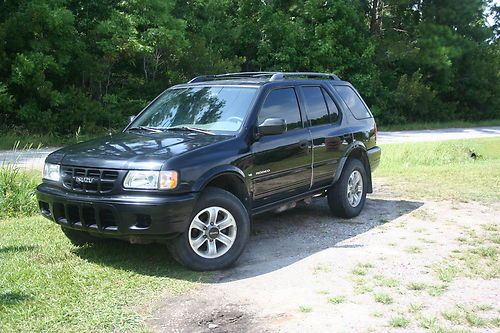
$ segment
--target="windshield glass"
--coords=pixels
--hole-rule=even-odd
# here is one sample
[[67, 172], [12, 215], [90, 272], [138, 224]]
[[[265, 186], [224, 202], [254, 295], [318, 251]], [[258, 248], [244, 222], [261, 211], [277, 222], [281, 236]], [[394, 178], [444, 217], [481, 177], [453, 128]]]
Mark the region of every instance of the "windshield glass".
[[131, 127], [137, 127], [141, 126], [159, 129], [165, 129], [175, 127], [190, 127], [213, 132], [218, 132], [231, 134], [237, 132], [240, 128], [245, 118], [251, 103], [258, 89], [249, 87], [238, 87], [220, 86], [218, 87], [201, 87], [174, 89], [167, 90], [134, 121]]

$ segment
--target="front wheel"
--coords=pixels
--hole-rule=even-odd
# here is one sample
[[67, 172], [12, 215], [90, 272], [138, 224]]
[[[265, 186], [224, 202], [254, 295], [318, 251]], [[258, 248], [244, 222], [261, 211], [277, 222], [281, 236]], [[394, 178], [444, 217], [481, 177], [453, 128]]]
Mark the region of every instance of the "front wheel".
[[328, 191], [328, 203], [331, 211], [336, 216], [347, 218], [351, 218], [359, 215], [364, 206], [366, 198], [367, 180], [366, 171], [363, 163], [357, 159], [349, 159], [346, 164], [339, 179]]
[[201, 271], [215, 270], [225, 268], [233, 264], [241, 254], [248, 240], [250, 231], [250, 221], [248, 213], [241, 201], [230, 192], [217, 188], [207, 188], [201, 195], [195, 208], [190, 222], [185, 232], [169, 243], [169, 249], [176, 260], [191, 269]]

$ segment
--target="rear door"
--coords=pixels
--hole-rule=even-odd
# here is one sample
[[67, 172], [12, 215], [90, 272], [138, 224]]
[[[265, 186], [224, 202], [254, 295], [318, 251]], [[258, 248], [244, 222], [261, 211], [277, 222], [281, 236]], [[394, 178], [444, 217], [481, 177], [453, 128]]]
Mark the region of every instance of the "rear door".
[[342, 116], [334, 99], [327, 89], [321, 85], [308, 85], [300, 87], [301, 95], [304, 103], [307, 116], [307, 124], [309, 128], [312, 139], [313, 171], [312, 184], [312, 188], [316, 188], [327, 185], [332, 183], [341, 158], [345, 153], [348, 146], [353, 140], [350, 130], [341, 125]]
[[304, 127], [303, 116], [299, 107], [295, 88], [291, 87], [279, 88], [270, 91], [265, 100], [258, 115], [258, 125], [268, 118], [280, 118], [285, 119], [287, 126], [287, 131], [279, 135], [263, 136], [251, 146], [254, 159], [254, 163], [252, 179], [255, 205], [259, 206], [277, 201], [300, 193], [309, 190], [311, 183], [311, 168], [312, 158], [310, 152], [310, 137], [309, 130]]

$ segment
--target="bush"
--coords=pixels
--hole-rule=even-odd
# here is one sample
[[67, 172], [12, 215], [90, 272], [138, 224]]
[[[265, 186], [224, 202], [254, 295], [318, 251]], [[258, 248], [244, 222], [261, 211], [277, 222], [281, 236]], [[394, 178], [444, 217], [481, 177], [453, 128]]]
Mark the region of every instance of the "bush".
[[18, 167], [11, 165], [0, 165], [0, 218], [5, 217], [27, 216], [36, 214], [38, 212], [35, 192], [36, 187], [39, 182], [39, 177], [32, 173], [21, 171]]

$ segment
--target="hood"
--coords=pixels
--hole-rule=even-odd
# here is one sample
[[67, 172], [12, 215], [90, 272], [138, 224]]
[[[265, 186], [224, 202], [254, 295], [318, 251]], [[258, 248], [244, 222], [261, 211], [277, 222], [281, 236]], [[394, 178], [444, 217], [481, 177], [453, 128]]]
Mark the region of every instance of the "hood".
[[130, 133], [124, 132], [95, 139], [63, 148], [49, 155], [47, 161], [65, 165], [95, 168], [160, 170], [165, 161], [174, 156], [227, 139], [227, 136], [214, 135], [214, 136], [197, 133], [172, 132], [167, 131], [160, 133]]

